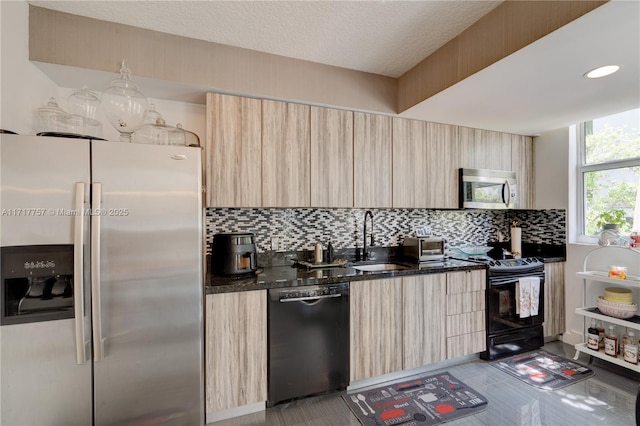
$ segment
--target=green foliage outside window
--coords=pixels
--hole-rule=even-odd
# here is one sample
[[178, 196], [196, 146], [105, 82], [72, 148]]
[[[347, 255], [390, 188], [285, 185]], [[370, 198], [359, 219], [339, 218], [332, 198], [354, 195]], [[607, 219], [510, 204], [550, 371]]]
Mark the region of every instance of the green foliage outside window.
[[[632, 230], [638, 230], [640, 223], [633, 223], [634, 217], [638, 215], [640, 200], [638, 189], [640, 185], [640, 167], [636, 166], [588, 171], [584, 173], [585, 207], [585, 226], [587, 235], [595, 235], [600, 232], [603, 221], [609, 220], [620, 225], [620, 230], [623, 235], [629, 235]], [[631, 131], [624, 128], [617, 129], [606, 126], [599, 132], [593, 134], [591, 123], [587, 123], [586, 132], [585, 156], [587, 165], [629, 159], [640, 158], [640, 134], [637, 129]]]

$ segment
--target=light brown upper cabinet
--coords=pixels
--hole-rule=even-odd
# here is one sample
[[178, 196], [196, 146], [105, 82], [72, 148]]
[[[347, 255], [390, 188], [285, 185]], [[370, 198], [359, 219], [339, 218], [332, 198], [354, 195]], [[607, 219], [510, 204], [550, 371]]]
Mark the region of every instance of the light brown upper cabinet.
[[353, 111], [348, 111], [311, 106], [311, 207], [339, 207], [346, 208], [353, 207]]
[[503, 170], [507, 171], [512, 170], [512, 134], [464, 127], [459, 127], [459, 167], [468, 168]]
[[458, 162], [457, 127], [450, 125], [397, 118], [393, 118], [393, 207], [400, 208], [456, 208], [458, 203], [457, 186], [457, 166]]
[[427, 122], [398, 118], [393, 118], [393, 146], [392, 150], [393, 172], [393, 208], [419, 208], [427, 206], [427, 191], [429, 184], [426, 180], [427, 174], [425, 160], [427, 156], [426, 142], [427, 134]]
[[511, 135], [512, 170], [515, 171], [517, 179], [518, 201], [518, 208], [523, 209], [529, 209], [533, 208], [534, 193], [533, 188], [535, 187], [534, 183], [533, 162], [533, 138], [527, 136]]
[[392, 207], [392, 118], [388, 116], [354, 112], [354, 207], [361, 208], [387, 208]]
[[262, 100], [262, 206], [267, 207], [309, 207], [311, 202], [310, 193], [310, 107], [306, 105], [268, 100]]
[[205, 146], [207, 199], [206, 203], [208, 207], [258, 207], [262, 206], [261, 193], [261, 100], [210, 93], [207, 96], [207, 116]]

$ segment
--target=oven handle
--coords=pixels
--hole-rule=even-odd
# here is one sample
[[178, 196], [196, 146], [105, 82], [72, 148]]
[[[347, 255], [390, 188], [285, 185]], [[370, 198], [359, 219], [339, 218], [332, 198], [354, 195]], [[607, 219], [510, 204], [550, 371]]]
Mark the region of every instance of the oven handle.
[[85, 324], [84, 319], [85, 314], [84, 303], [84, 214], [83, 214], [85, 190], [85, 182], [76, 182], [75, 187], [75, 191], [74, 210], [76, 214], [74, 218], [74, 255], [74, 308], [75, 328], [76, 362], [79, 366], [86, 363]]
[[[490, 287], [500, 286], [510, 284], [514, 284], [518, 281], [520, 277], [516, 278], [512, 277], [506, 277], [504, 278], [489, 278], [489, 283]], [[544, 282], [544, 274], [533, 274], [527, 275], [521, 278], [528, 277], [536, 277], [540, 278], [541, 284]]]

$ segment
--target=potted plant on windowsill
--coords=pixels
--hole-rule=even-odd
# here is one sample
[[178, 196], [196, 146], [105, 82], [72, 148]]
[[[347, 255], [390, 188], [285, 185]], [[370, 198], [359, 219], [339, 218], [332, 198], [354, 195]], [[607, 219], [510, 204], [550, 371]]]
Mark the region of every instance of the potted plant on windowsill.
[[626, 215], [623, 209], [612, 209], [603, 212], [599, 215], [596, 224], [601, 230], [598, 244], [603, 246], [614, 245], [625, 245], [625, 240], [620, 235], [620, 229], [626, 222]]
[[610, 230], [619, 231], [620, 227], [626, 223], [626, 215], [624, 210], [618, 209], [613, 209], [602, 212], [598, 217], [596, 224], [599, 227], [603, 230]]

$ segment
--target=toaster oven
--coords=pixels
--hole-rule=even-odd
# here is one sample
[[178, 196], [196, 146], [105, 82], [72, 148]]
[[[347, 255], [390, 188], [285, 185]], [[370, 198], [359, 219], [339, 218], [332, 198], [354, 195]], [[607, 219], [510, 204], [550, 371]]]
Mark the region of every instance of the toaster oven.
[[436, 261], [441, 261], [445, 259], [445, 254], [447, 247], [446, 239], [442, 237], [431, 236], [429, 237], [408, 237], [404, 239], [403, 248], [405, 257], [419, 262]]

